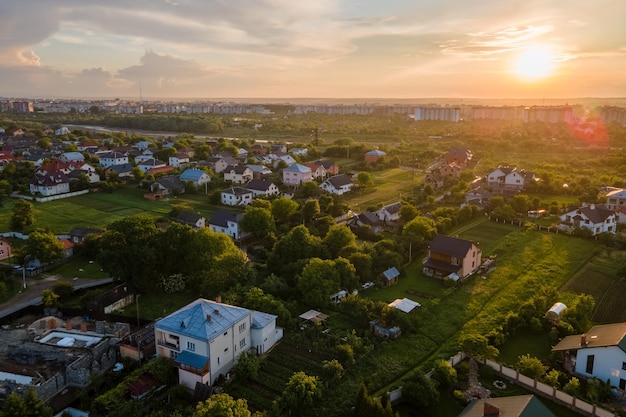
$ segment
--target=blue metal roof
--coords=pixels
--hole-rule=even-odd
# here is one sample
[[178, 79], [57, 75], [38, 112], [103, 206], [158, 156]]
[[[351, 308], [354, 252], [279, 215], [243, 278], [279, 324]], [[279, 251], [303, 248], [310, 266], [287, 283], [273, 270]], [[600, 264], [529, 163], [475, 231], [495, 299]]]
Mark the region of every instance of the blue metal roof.
[[156, 322], [155, 327], [159, 329], [182, 335], [200, 340], [209, 341], [223, 333], [250, 314], [250, 310], [204, 299], [198, 299], [166, 317]]
[[255, 311], [254, 310], [251, 320], [251, 327], [257, 329], [262, 329], [269, 325], [277, 319], [277, 316], [271, 314]]
[[205, 172], [205, 171], [198, 169], [187, 169], [181, 174], [180, 179], [183, 180], [189, 180], [196, 181], [200, 179]]
[[309, 167], [299, 164], [296, 164], [284, 169], [284, 171], [303, 172], [311, 172], [311, 170]]
[[390, 280], [400, 275], [399, 271], [394, 267], [392, 267], [383, 272], [383, 274], [386, 279]]
[[175, 362], [193, 367], [198, 369], [202, 369], [208, 362], [209, 358], [193, 353], [189, 351], [184, 351], [179, 354], [175, 360]]

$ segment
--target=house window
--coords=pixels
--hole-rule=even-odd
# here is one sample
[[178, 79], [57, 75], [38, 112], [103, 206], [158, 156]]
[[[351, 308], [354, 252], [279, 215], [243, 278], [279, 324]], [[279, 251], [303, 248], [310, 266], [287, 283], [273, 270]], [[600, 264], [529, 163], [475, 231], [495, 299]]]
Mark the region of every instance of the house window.
[[246, 339], [244, 338], [240, 341], [239, 346], [240, 344], [240, 348], [244, 348], [246, 345]]
[[244, 331], [246, 328], [246, 324], [245, 322], [239, 325], [239, 331], [240, 333]]
[[176, 359], [179, 353], [175, 351], [170, 351], [170, 358], [172, 359]]
[[593, 370], [595, 355], [589, 355], [587, 358], [586, 368], [585, 371], [586, 373], [591, 374], [593, 373]]
[[229, 349], [227, 346], [224, 350], [224, 352], [227, 352]]
[[619, 384], [619, 388], [623, 390], [626, 390], [626, 380], [620, 378]]
[[188, 350], [193, 352], [194, 350], [195, 352], [195, 343], [188, 341], [187, 344], [187, 348]]
[[220, 357], [218, 357], [217, 359], [217, 363], [219, 366], [220, 362]]
[[228, 334], [228, 332], [226, 332], [225, 331], [224, 336], [227, 336]]
[[454, 265], [458, 265], [458, 258], [456, 257], [451, 257], [451, 264]]
[[623, 362], [622, 365], [622, 370], [626, 370], [626, 362]]

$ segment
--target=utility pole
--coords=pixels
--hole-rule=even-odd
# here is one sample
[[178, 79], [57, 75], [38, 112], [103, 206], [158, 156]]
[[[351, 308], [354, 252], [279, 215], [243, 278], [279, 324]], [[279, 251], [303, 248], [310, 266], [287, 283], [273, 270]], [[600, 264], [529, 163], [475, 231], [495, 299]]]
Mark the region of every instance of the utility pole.
[[139, 329], [141, 327], [140, 323], [139, 310], [139, 298], [141, 295], [142, 294], [137, 294], [136, 297], [136, 301], [137, 319], [137, 325]]

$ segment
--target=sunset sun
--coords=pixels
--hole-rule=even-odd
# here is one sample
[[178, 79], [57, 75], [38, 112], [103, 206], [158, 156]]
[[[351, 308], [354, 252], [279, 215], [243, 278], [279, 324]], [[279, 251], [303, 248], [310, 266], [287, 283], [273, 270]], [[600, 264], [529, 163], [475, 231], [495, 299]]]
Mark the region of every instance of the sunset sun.
[[527, 80], [539, 80], [547, 77], [551, 75], [554, 69], [553, 53], [548, 48], [540, 46], [535, 46], [524, 51], [519, 55], [514, 65], [514, 73], [521, 78]]

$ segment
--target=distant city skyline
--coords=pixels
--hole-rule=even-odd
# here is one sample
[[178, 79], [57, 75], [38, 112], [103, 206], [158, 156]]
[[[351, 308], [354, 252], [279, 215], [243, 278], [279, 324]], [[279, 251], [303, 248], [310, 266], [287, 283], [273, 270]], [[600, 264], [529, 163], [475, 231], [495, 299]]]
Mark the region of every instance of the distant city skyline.
[[113, 0], [86, 2], [79, 0], [4, 0], [0, 6], [0, 97], [171, 98], [209, 99], [222, 97], [247, 99], [316, 98], [400, 99], [429, 98], [521, 99], [595, 97], [626, 97], [626, 25], [626, 2], [619, 0], [580, 1], [542, 0], [485, 0], [479, 3], [454, 0], [386, 1], [320, 0], [314, 3], [279, 0], [194, 1], [180, 0]]

